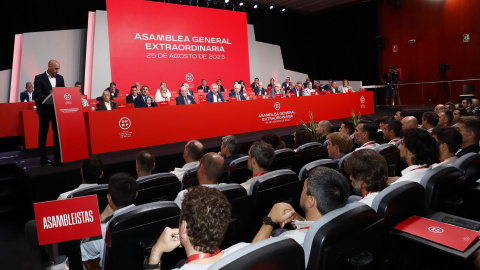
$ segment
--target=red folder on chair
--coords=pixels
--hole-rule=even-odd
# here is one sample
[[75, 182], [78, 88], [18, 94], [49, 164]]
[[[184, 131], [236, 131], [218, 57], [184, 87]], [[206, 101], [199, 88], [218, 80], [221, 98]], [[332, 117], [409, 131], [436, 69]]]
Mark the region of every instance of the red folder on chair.
[[426, 239], [437, 243], [463, 252], [475, 242], [480, 237], [480, 232], [471, 230], [440, 222], [415, 216], [413, 216], [408, 219], [395, 226], [394, 228], [401, 231]]

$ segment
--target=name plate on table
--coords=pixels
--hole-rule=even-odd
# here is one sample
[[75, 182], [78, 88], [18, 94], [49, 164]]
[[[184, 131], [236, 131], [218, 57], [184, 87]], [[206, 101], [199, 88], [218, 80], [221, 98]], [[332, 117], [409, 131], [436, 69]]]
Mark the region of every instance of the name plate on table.
[[230, 99], [228, 100], [233, 101], [237, 101], [237, 98], [235, 97], [230, 97]]
[[281, 94], [275, 94], [276, 99], [277, 98], [281, 98]]
[[408, 219], [395, 226], [394, 228], [401, 231], [426, 239], [437, 243], [463, 252], [475, 242], [480, 237], [480, 232], [471, 230], [428, 219], [415, 216], [413, 216]]
[[99, 209], [96, 195], [39, 203], [34, 203], [34, 210], [39, 243], [42, 245], [67, 241], [89, 237], [98, 236], [102, 234], [101, 230]]
[[161, 101], [156, 103], [158, 104], [156, 105], [163, 106], [168, 106], [168, 101]]
[[290, 97], [296, 97], [296, 93], [290, 93]]

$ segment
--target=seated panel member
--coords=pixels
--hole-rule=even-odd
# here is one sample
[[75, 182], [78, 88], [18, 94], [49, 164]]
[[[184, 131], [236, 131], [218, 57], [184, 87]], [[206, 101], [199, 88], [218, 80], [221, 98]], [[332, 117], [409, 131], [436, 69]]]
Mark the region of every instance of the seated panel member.
[[235, 84], [234, 87], [234, 92], [230, 92], [229, 94], [229, 98], [234, 97], [238, 98], [237, 99], [237, 101], [243, 100], [247, 100], [246, 99], [241, 91], [241, 85], [239, 84]]
[[216, 83], [218, 86], [219, 92], [225, 92], [225, 90], [222, 84], [222, 80], [221, 79], [217, 79], [217, 83]]
[[89, 107], [89, 103], [88, 102], [83, 96], [84, 96], [81, 90], [79, 88], [79, 92], [82, 104], [82, 107]]
[[345, 154], [350, 153], [353, 147], [353, 141], [350, 137], [350, 136], [343, 132], [335, 132], [328, 135], [327, 134], [328, 143], [327, 148], [328, 156], [334, 160], [338, 163]]
[[286, 79], [282, 84], [282, 86], [281, 86], [285, 93], [288, 90], [290, 90], [290, 77], [286, 77]]
[[312, 87], [312, 83], [311, 82], [307, 82], [306, 87], [303, 91], [303, 95], [306, 96], [308, 96], [315, 95], [315, 91]]
[[26, 90], [20, 93], [20, 102], [31, 102], [36, 100], [33, 93], [34, 89], [34, 87], [32, 83], [31, 82], [27, 82], [26, 85]]
[[[187, 95], [194, 96], [193, 90], [188, 90]], [[189, 85], [186, 83], [182, 83], [182, 87], [184, 86], [188, 87], [186, 88], [189, 89]], [[178, 92], [180, 95], [181, 90], [180, 88]], [[206, 93], [208, 92], [203, 92]]]
[[198, 86], [197, 89], [198, 90], [203, 90], [205, 94], [206, 93], [209, 91], [210, 91], [210, 89], [208, 85], [207, 86], [207, 82], [206, 79], [202, 79], [201, 83], [202, 84]]
[[136, 86], [134, 85], [135, 86], [131, 86], [131, 91], [130, 96], [129, 94], [126, 98], [126, 102], [127, 104], [132, 103], [134, 103], [135, 99], [138, 97], [138, 90]]
[[303, 92], [302, 88], [303, 84], [301, 81], [297, 81], [296, 86], [295, 84], [295, 88], [292, 89], [291, 88], [289, 93], [292, 94], [292, 93], [296, 94], [297, 98], [299, 96], [303, 96]]
[[97, 103], [97, 111], [111, 110], [115, 110], [117, 109], [117, 105], [115, 102], [111, 101], [110, 102], [110, 98], [111, 94], [109, 90], [105, 90], [103, 93], [102, 97], [102, 101]]
[[274, 85], [275, 87], [270, 89], [270, 98], [275, 98], [276, 96], [276, 94], [281, 94], [281, 97], [285, 97], [285, 92], [281, 90], [283, 89], [281, 88], [279, 83], [275, 83]]
[[115, 82], [111, 82], [109, 87], [105, 89], [109, 91], [111, 95], [110, 100], [115, 100], [113, 99], [117, 97], [119, 93], [119, 89], [116, 89], [116, 84]]
[[253, 89], [255, 93], [255, 95], [264, 95], [266, 94], [266, 90], [263, 86], [263, 83], [262, 82], [258, 82], [258, 85], [254, 88]]
[[211, 91], [207, 93], [206, 98], [208, 103], [224, 102], [225, 101], [222, 94], [218, 91], [219, 89], [219, 88], [217, 84], [212, 84], [211, 87]]
[[337, 88], [337, 83], [336, 81], [332, 81], [329, 91], [332, 93], [330, 94], [335, 94], [339, 93], [338, 86]]
[[192, 95], [188, 95], [189, 89], [188, 91], [188, 86], [184, 85], [183, 85], [180, 90], [180, 94], [179, 96], [175, 98], [176, 102], [176, 105], [181, 105], [196, 104], [196, 103]]
[[350, 86], [349, 85], [349, 81], [346, 79], [344, 79], [342, 83], [342, 84], [343, 85], [338, 87], [339, 93], [348, 93], [349, 91], [353, 92], [353, 88]]
[[155, 98], [155, 102], [168, 101], [170, 101], [171, 97], [171, 95], [169, 91], [166, 87], [167, 86], [161, 86], [159, 90], [160, 91], [156, 93]]
[[154, 107], [158, 107], [158, 106], [154, 100], [153, 96], [149, 95], [149, 88], [147, 85], [143, 85], [141, 91], [141, 95], [138, 96], [135, 100], [134, 104], [135, 108]]

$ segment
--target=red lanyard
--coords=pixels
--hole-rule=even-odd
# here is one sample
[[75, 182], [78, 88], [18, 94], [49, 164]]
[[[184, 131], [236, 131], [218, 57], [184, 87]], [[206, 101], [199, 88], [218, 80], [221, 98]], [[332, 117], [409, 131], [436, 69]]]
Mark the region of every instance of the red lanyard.
[[412, 171], [424, 168], [428, 168], [428, 165], [426, 165], [424, 166], [418, 167], [414, 169], [410, 170], [411, 171]]
[[311, 227], [309, 226], [307, 227], [303, 227], [298, 230], [307, 230]]
[[369, 195], [371, 192], [367, 192], [362, 198], [362, 199]]
[[399, 139], [394, 139], [389, 142], [390, 143], [394, 143], [399, 141]]
[[370, 142], [369, 142], [363, 145], [362, 148], [367, 146], [370, 145], [374, 144], [376, 143], [372, 141]]
[[439, 162], [444, 162], [446, 160], [451, 158], [455, 156], [456, 155], [449, 157], [442, 160]]
[[263, 173], [258, 173], [253, 175], [252, 178], [259, 176], [260, 176], [267, 173], [268, 172], [261, 172]]
[[185, 263], [187, 264], [192, 261], [196, 260], [209, 258], [214, 256], [220, 253], [220, 251], [218, 248], [213, 254], [207, 253], [199, 253], [192, 255], [188, 257]]

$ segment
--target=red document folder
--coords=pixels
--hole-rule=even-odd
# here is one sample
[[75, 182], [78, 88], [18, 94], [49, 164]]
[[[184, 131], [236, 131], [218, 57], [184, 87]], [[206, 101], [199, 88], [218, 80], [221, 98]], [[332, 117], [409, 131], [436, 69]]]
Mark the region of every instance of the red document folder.
[[479, 238], [480, 232], [471, 230], [440, 222], [415, 216], [413, 216], [394, 227], [396, 229], [449, 247], [463, 252]]

